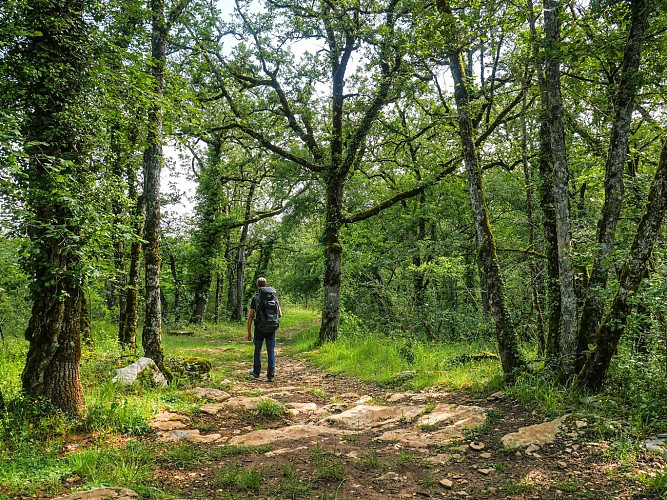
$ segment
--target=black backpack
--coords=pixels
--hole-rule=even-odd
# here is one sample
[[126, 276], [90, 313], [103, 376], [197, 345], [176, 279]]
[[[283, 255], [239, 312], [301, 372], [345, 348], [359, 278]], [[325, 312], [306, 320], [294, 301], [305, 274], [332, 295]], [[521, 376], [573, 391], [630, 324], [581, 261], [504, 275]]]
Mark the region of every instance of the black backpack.
[[259, 287], [258, 298], [255, 313], [254, 322], [256, 330], [263, 333], [271, 333], [278, 329], [279, 325], [279, 304], [277, 294], [273, 287]]

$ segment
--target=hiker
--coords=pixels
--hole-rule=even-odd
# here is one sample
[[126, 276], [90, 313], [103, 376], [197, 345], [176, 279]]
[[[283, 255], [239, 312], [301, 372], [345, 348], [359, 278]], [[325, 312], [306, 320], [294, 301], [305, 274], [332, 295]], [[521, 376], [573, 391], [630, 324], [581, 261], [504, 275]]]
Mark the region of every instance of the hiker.
[[254, 378], [258, 378], [261, 371], [261, 356], [262, 344], [265, 340], [268, 359], [267, 380], [272, 383], [275, 375], [275, 355], [276, 331], [279, 326], [279, 319], [282, 314], [276, 291], [271, 287], [267, 286], [267, 279], [259, 277], [256, 286], [258, 291], [252, 298], [247, 323], [247, 341], [253, 340], [252, 327], [254, 322], [254, 356], [253, 367], [249, 372]]

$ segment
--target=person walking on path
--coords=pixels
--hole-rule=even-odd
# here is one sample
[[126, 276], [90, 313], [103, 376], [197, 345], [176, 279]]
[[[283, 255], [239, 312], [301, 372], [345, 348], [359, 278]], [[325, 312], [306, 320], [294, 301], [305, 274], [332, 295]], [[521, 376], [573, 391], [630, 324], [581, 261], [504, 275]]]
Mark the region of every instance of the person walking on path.
[[267, 358], [268, 356], [267, 381], [272, 382], [275, 375], [275, 355], [276, 333], [282, 313], [275, 289], [268, 286], [265, 278], [259, 277], [256, 284], [258, 291], [252, 298], [247, 321], [247, 341], [253, 340], [252, 329], [254, 324], [254, 352], [253, 367], [249, 372], [254, 378], [258, 378], [261, 372], [261, 356], [262, 344], [266, 341]]

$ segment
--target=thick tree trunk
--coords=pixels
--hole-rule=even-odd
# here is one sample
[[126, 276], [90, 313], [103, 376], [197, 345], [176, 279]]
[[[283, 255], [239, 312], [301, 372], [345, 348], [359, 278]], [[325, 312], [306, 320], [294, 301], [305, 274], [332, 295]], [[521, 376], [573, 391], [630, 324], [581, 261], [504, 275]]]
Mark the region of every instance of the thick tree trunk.
[[[81, 348], [80, 342], [81, 300], [83, 293], [81, 287], [69, 280], [63, 280], [60, 284], [41, 289], [34, 297], [32, 315], [25, 335], [30, 344], [22, 377], [23, 390], [33, 398], [43, 398], [67, 413], [85, 419], [86, 411], [82, 386], [80, 380], [80, 370]], [[60, 298], [63, 292], [67, 293], [65, 299]]]
[[189, 322], [193, 324], [203, 324], [209, 297], [211, 282], [212, 278], [210, 272], [206, 271], [201, 275], [199, 280], [195, 285], [194, 305], [192, 314]]
[[585, 364], [580, 376], [582, 383], [589, 388], [595, 390], [602, 386], [608, 369], [626, 325], [627, 319], [632, 307], [630, 299], [639, 288], [646, 273], [648, 262], [659, 234], [667, 206], [667, 142], [664, 142], [660, 160], [647, 200], [645, 212], [638, 226], [629, 255], [621, 272], [619, 288], [595, 335], [595, 347]]
[[[503, 371], [506, 376], [511, 377], [519, 370], [524, 369], [525, 363], [520, 354], [514, 329], [504, 303], [502, 278], [497, 260], [495, 240], [492, 233], [484, 196], [481, 172], [474, 141], [474, 132], [470, 112], [470, 99], [460, 50], [455, 50], [450, 55], [450, 66], [455, 86], [455, 99], [457, 106], [459, 131], [477, 238], [479, 263], [486, 280], [490, 310], [495, 323], [495, 329]], [[444, 12], [452, 16], [451, 10], [445, 0], [438, 0], [438, 6]]]
[[582, 367], [585, 360], [583, 354], [587, 351], [604, 312], [604, 302], [600, 292], [606, 288], [609, 269], [608, 258], [614, 247], [616, 226], [620, 216], [624, 193], [623, 175], [627, 157], [630, 128], [635, 97], [641, 85], [639, 70], [642, 42], [649, 12], [645, 0], [632, 0], [631, 5], [632, 21], [626, 44], [618, 89], [614, 103], [615, 117], [612, 126], [605, 175], [605, 199], [597, 229], [597, 238], [598, 248], [590, 274], [589, 284], [582, 309], [579, 333], [579, 353], [578, 370]]
[[82, 286], [80, 313], [80, 323], [79, 327], [80, 331], [80, 335], [83, 341], [88, 345], [92, 345], [93, 341], [92, 335], [91, 318], [88, 301], [86, 297], [85, 291]]
[[340, 240], [341, 215], [344, 180], [332, 174], [326, 183], [327, 192], [326, 199], [326, 224], [323, 241], [324, 245], [325, 267], [323, 287], [324, 294], [321, 323], [319, 342], [335, 341], [338, 335], [341, 309], [341, 264], [342, 246]]
[[558, 367], [561, 378], [567, 380], [575, 374], [575, 364], [578, 346], [577, 331], [577, 302], [574, 283], [573, 251], [571, 238], [569, 200], [569, 174], [563, 120], [563, 110], [560, 83], [560, 57], [559, 53], [560, 35], [560, 0], [544, 0], [544, 28], [547, 54], [545, 58], [545, 95], [551, 148], [556, 224], [556, 232], [558, 244], [560, 299], [561, 310], [559, 334], [559, 353], [560, 357]]
[[32, 214], [26, 229], [32, 250], [26, 260], [27, 271], [34, 278], [31, 287], [32, 310], [25, 336], [29, 346], [22, 378], [22, 389], [30, 398], [42, 398], [70, 415], [83, 419], [86, 412], [80, 376], [81, 343], [80, 332], [83, 271], [78, 257], [84, 236], [77, 221], [86, 219], [85, 207], [80, 200], [80, 181], [86, 180], [87, 162], [80, 152], [87, 140], [75, 116], [79, 100], [85, 92], [92, 53], [87, 24], [83, 17], [83, 2], [58, 0], [48, 1], [34, 0], [24, 5], [25, 21], [37, 35], [26, 32], [24, 41], [9, 58], [20, 59], [16, 77], [23, 91], [15, 96], [28, 112], [21, 124], [28, 161], [21, 181], [25, 188], [25, 209]]

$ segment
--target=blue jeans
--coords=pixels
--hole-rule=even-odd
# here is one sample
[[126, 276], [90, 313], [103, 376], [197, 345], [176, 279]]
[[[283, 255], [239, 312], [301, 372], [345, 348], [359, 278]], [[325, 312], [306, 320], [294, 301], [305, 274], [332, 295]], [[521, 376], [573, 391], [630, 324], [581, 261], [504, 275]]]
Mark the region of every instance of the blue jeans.
[[266, 347], [268, 358], [268, 363], [267, 378], [271, 379], [274, 378], [275, 372], [275, 352], [276, 338], [275, 331], [266, 333], [255, 330], [254, 335], [254, 358], [253, 369], [255, 376], [259, 376], [261, 369], [261, 357], [262, 343], [266, 340]]

